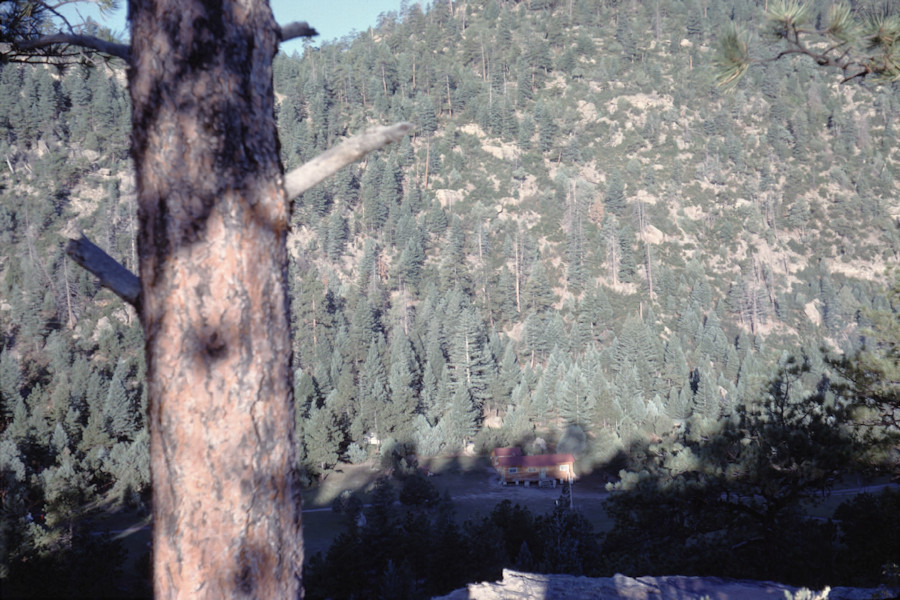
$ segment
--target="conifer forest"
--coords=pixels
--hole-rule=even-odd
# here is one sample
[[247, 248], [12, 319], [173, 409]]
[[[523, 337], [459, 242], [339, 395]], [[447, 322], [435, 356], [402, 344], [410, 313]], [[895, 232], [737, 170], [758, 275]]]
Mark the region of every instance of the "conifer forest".
[[[383, 479], [371, 492], [364, 525], [351, 518], [330, 551], [308, 556], [304, 582], [308, 597], [426, 598], [476, 581], [497, 579], [503, 567], [594, 576], [672, 574], [756, 578], [808, 586], [900, 584], [900, 491], [849, 496], [834, 514], [818, 520], [803, 515], [809, 503], [846, 479], [900, 477], [900, 81], [842, 80], [841, 74], [801, 56], [759, 63], [729, 89], [716, 85], [717, 43], [730, 22], [759, 30], [766, 0], [411, 0], [367, 31], [275, 56], [274, 77], [282, 163], [288, 171], [369, 127], [408, 120], [415, 128], [401, 140], [344, 169], [294, 200], [288, 237], [296, 433], [303, 484], [312, 487], [348, 463], [393, 466], [396, 490]], [[0, 61], [0, 586], [21, 596], [72, 593], [93, 597], [147, 594], [142, 564], [94, 526], [100, 505], [147, 512], [151, 497], [143, 332], [136, 312], [66, 256], [66, 242], [83, 233], [120, 263], [137, 273], [135, 173], [130, 152], [131, 112], [124, 66], [96, 58], [66, 67]], [[573, 453], [578, 473], [609, 476], [608, 531], [593, 531], [584, 514], [560, 508], [543, 516], [509, 503], [486, 507], [483, 517], [458, 523], [451, 501], [408, 467], [411, 456], [484, 455], [505, 446]], [[811, 1], [810, 26], [824, 27], [831, 1]]]

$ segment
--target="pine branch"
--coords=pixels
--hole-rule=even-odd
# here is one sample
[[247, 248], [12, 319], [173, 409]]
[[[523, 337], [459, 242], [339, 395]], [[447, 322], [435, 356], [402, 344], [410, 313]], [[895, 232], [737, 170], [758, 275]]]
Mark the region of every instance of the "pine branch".
[[74, 261], [97, 277], [103, 287], [108, 289], [140, 311], [140, 301], [141, 287], [139, 278], [97, 246], [82, 234], [79, 239], [70, 239], [66, 248], [66, 252]]
[[120, 58], [126, 62], [130, 62], [130, 49], [128, 45], [112, 42], [89, 36], [73, 34], [58, 33], [27, 40], [20, 40], [11, 44], [13, 52], [28, 51], [46, 49], [58, 45], [79, 47]]
[[765, 31], [777, 41], [787, 46], [770, 58], [750, 58], [749, 33], [733, 24], [720, 39], [716, 61], [718, 69], [717, 77], [720, 86], [730, 87], [741, 79], [751, 65], [773, 62], [785, 57], [800, 55], [809, 57], [819, 66], [841, 69], [843, 75], [842, 84], [856, 79], [863, 81], [870, 77], [876, 82], [881, 83], [900, 81], [900, 11], [888, 4], [877, 10], [856, 9], [843, 2], [834, 3], [829, 12], [826, 28], [807, 26], [813, 13], [808, 2], [804, 0], [774, 0], [766, 15], [768, 23]]
[[304, 21], [305, 22], [295, 22], [289, 23], [283, 26], [279, 26], [280, 36], [281, 42], [302, 37], [313, 37], [319, 35], [316, 29], [308, 25], [308, 23]]
[[362, 158], [372, 151], [379, 149], [392, 142], [398, 142], [413, 129], [413, 125], [406, 121], [389, 126], [379, 127], [370, 129], [345, 141], [285, 175], [285, 189], [288, 199], [292, 200], [344, 167]]

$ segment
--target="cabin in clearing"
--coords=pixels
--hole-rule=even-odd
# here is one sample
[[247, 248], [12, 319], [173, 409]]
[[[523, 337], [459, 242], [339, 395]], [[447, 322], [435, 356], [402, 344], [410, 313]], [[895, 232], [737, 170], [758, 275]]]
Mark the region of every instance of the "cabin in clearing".
[[492, 451], [492, 464], [499, 473], [502, 485], [516, 484], [529, 485], [533, 482], [543, 486], [547, 485], [552, 486], [567, 481], [571, 483], [575, 480], [574, 465], [574, 458], [572, 454], [557, 454], [524, 456], [520, 448], [497, 448]]

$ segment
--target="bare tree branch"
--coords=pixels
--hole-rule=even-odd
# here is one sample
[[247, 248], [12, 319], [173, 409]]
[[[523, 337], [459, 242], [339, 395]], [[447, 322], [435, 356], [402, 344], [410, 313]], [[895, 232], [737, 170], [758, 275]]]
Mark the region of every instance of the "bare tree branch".
[[59, 33], [33, 39], [16, 41], [12, 46], [13, 50], [24, 51], [42, 49], [55, 45], [67, 45], [85, 48], [120, 58], [128, 62], [130, 61], [130, 49], [127, 45], [111, 42], [90, 36]]
[[141, 288], [139, 278], [97, 246], [82, 234], [79, 239], [70, 239], [66, 248], [66, 252], [74, 261], [97, 277], [102, 285], [136, 308], [140, 311], [140, 294]]
[[[394, 125], [374, 128], [347, 140], [289, 173], [285, 177], [285, 189], [289, 199], [293, 199], [345, 166], [390, 143], [399, 141], [414, 128], [409, 122], [401, 122]], [[66, 252], [74, 261], [97, 277], [102, 285], [139, 310], [141, 289], [139, 278], [111, 257], [82, 234], [79, 239], [71, 239], [67, 245]]]
[[316, 29], [308, 25], [308, 23], [304, 21], [302, 22], [295, 22], [289, 23], [283, 26], [279, 26], [280, 34], [280, 38], [282, 42], [301, 37], [313, 37], [319, 35]]
[[398, 142], [414, 128], [412, 123], [403, 122], [392, 125], [374, 128], [368, 130], [345, 141], [285, 175], [285, 189], [288, 199], [292, 200], [315, 185], [332, 175], [340, 169], [362, 158], [372, 151], [379, 149], [392, 142]]
[[[12, 46], [13, 50], [25, 51], [43, 49], [56, 45], [66, 45], [75, 46], [92, 50], [123, 59], [126, 63], [130, 61], [130, 47], [125, 44], [111, 42], [94, 37], [72, 33], [58, 33], [31, 39], [16, 41]], [[279, 27], [281, 42], [303, 37], [312, 37], [318, 35], [318, 31], [306, 22], [293, 22]], [[59, 16], [51, 7], [47, 7], [54, 15]], [[70, 30], [73, 28], [63, 19]]]

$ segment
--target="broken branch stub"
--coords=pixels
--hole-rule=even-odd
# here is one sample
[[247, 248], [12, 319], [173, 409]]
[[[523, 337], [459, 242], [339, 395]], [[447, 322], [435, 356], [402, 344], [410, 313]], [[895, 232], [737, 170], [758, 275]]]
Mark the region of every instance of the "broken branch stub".
[[74, 261], [97, 277], [102, 285], [133, 306], [139, 311], [141, 288], [139, 278], [97, 246], [82, 234], [79, 239], [70, 239], [66, 247], [66, 252]]
[[368, 153], [381, 148], [392, 142], [399, 142], [402, 138], [413, 130], [413, 123], [402, 122], [393, 125], [373, 128], [350, 138], [285, 175], [285, 189], [288, 200], [292, 200], [344, 167], [365, 157]]
[[[373, 128], [350, 138], [298, 168], [285, 175], [285, 189], [288, 199], [292, 200], [347, 165], [359, 160], [371, 152], [381, 148], [392, 142], [398, 142], [413, 129], [413, 124], [406, 122], [401, 122], [393, 125]], [[97, 246], [82, 234], [79, 239], [70, 239], [65, 250], [74, 261], [97, 277], [102, 285], [139, 310], [140, 304], [141, 285], [139, 278]]]

